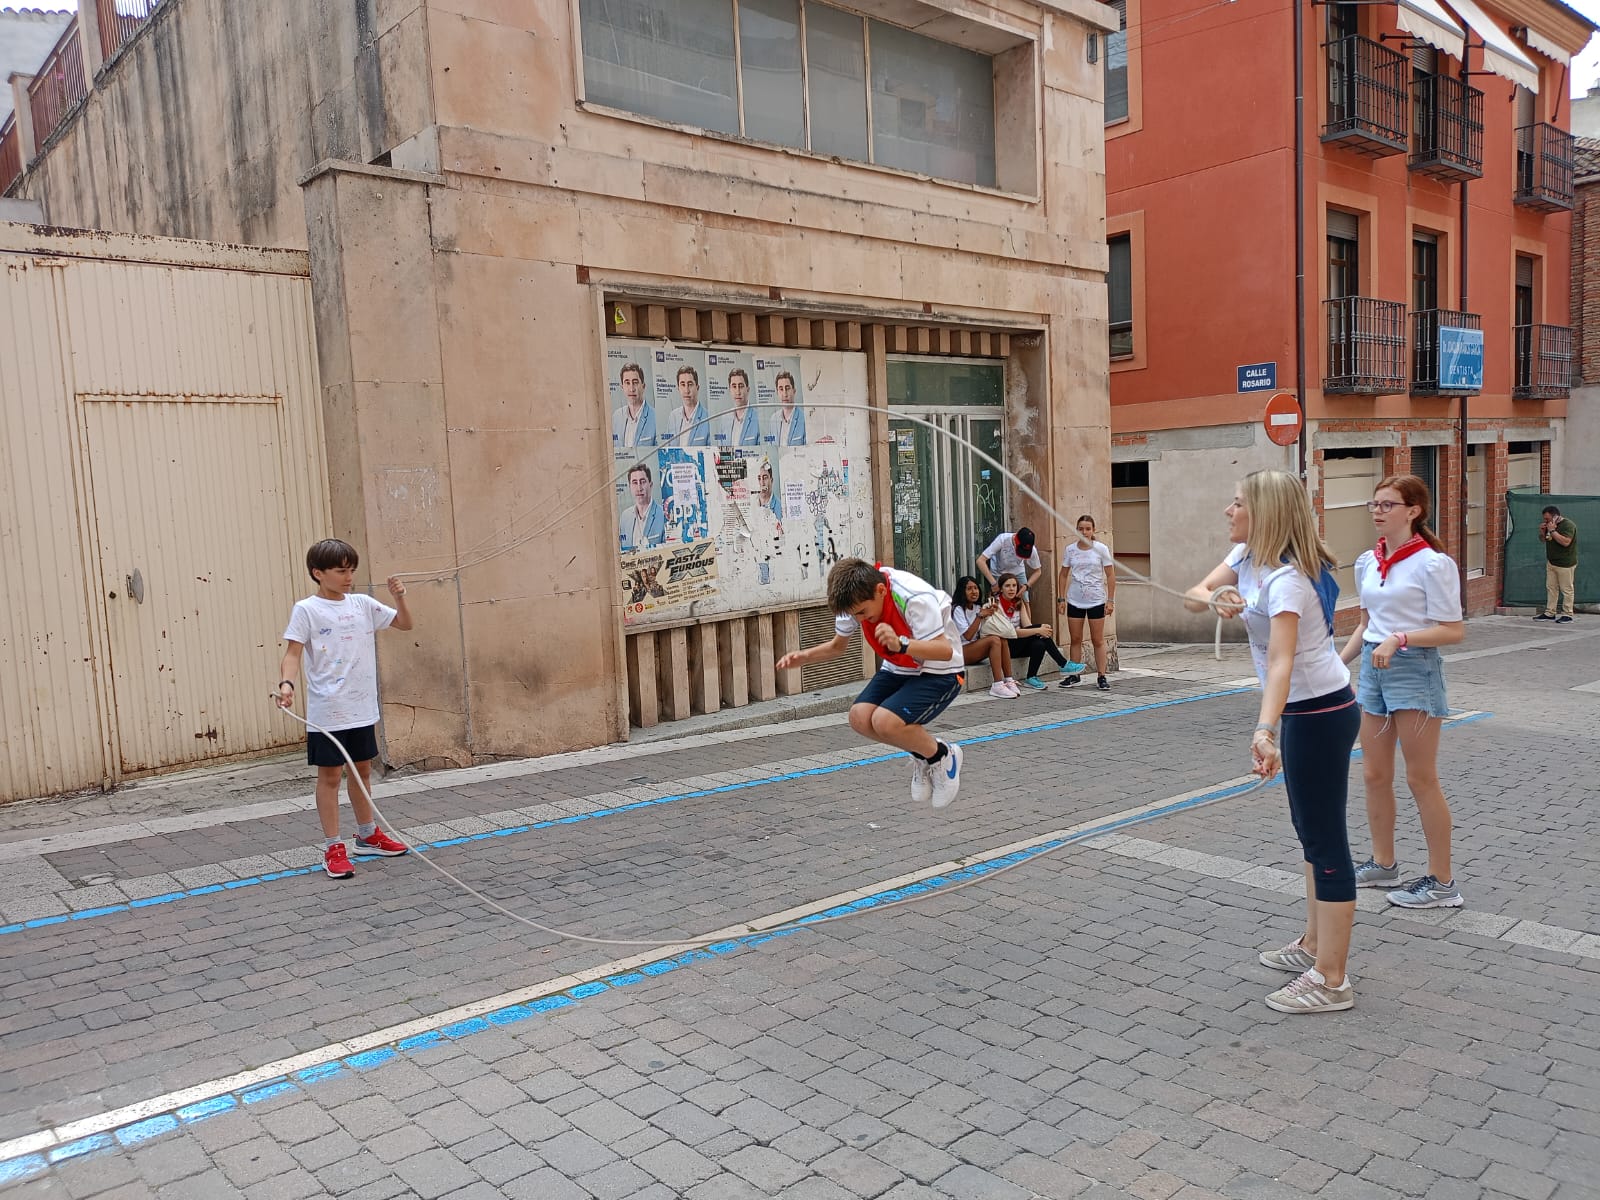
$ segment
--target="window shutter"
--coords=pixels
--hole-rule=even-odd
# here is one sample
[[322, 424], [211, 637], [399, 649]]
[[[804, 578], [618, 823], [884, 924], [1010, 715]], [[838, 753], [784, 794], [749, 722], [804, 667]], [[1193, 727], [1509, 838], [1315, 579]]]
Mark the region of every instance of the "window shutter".
[[1414, 70], [1431, 75], [1437, 73], [1437, 52], [1434, 47], [1418, 40], [1414, 46], [1412, 52], [1412, 65]]
[[1532, 288], [1534, 281], [1534, 261], [1530, 256], [1517, 255], [1515, 266], [1515, 286]]
[[1359, 241], [1359, 217], [1355, 214], [1329, 208], [1327, 215], [1327, 237], [1353, 241]]
[[1534, 124], [1536, 119], [1535, 114], [1535, 93], [1519, 85], [1516, 89], [1516, 127], [1520, 128]]
[[1132, 322], [1131, 271], [1131, 235], [1120, 235], [1107, 240], [1110, 256], [1109, 270], [1107, 275], [1109, 320], [1113, 325]]

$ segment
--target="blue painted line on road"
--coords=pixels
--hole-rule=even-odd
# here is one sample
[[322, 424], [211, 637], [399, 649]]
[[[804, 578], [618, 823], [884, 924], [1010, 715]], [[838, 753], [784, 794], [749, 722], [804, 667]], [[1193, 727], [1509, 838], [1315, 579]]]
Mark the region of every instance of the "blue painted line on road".
[[[535, 823], [507, 827], [421, 844], [414, 848], [419, 851], [442, 849], [620, 814], [681, 801], [712, 796], [895, 761], [906, 757], [897, 752], [830, 766], [818, 767], [671, 795]], [[278, 871], [100, 907], [0, 926], [0, 936], [64, 923], [108, 916], [231, 890], [247, 888], [287, 878], [317, 873], [319, 866]], [[1097, 712], [964, 740], [962, 746], [1037, 734], [1088, 723], [1251, 692], [1253, 688], [1234, 688], [1103, 712]]]
[[[139, 1145], [145, 1141], [241, 1107], [294, 1092], [349, 1070], [369, 1070], [397, 1058], [419, 1055], [446, 1043], [569, 1007], [584, 999], [636, 984], [687, 965], [741, 952], [798, 932], [807, 925], [974, 880], [1004, 868], [1044, 856], [1056, 850], [1226, 799], [1261, 786], [1252, 781], [1216, 789], [1122, 818], [1109, 819], [1070, 834], [902, 887], [884, 890], [794, 922], [794, 926], [734, 938], [660, 959], [629, 972], [574, 986], [561, 992], [405, 1038], [389, 1046], [377, 1047], [231, 1093], [203, 1100], [49, 1150], [0, 1161], [0, 1187], [44, 1174], [53, 1163]], [[1452, 720], [1449, 729], [1490, 718], [1493, 713], [1481, 712]], [[1267, 786], [1282, 786], [1281, 774]], [[1356, 748], [1351, 760], [1362, 757]]]

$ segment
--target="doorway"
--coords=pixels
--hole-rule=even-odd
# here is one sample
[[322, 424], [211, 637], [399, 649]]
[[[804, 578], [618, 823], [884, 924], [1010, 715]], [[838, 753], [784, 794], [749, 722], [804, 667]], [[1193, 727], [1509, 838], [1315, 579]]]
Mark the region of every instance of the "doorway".
[[948, 591], [960, 575], [976, 573], [976, 555], [999, 533], [1008, 528], [1005, 479], [989, 459], [1004, 463], [1004, 367], [990, 360], [892, 358], [886, 363], [889, 405], [904, 415], [890, 417], [894, 565]]

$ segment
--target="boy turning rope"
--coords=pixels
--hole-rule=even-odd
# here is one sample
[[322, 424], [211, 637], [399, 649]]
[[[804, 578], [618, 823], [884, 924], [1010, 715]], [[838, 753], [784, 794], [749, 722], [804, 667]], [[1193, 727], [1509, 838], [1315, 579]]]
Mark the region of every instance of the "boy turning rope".
[[958, 791], [962, 754], [960, 746], [938, 740], [924, 727], [948, 707], [962, 689], [964, 664], [960, 638], [951, 616], [952, 599], [938, 588], [907, 572], [876, 567], [857, 557], [838, 561], [828, 575], [828, 602], [835, 615], [835, 636], [826, 643], [784, 655], [776, 664], [779, 671], [833, 659], [844, 653], [857, 624], [882, 664], [849, 711], [849, 726], [862, 736], [907, 752], [913, 757], [912, 800], [941, 808], [955, 800]]

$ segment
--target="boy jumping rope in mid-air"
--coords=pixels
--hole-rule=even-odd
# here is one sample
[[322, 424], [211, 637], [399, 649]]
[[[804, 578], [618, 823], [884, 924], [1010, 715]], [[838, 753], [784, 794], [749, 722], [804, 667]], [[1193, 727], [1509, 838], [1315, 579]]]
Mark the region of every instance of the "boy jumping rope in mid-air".
[[964, 665], [960, 637], [951, 618], [952, 598], [923, 580], [903, 571], [876, 567], [859, 558], [843, 558], [828, 575], [828, 602], [835, 615], [835, 636], [826, 643], [784, 655], [775, 665], [779, 671], [833, 659], [844, 653], [857, 624], [883, 663], [849, 710], [849, 725], [862, 736], [908, 752], [914, 759], [911, 788], [912, 800], [941, 809], [957, 797], [962, 756], [960, 746], [936, 739], [924, 726], [946, 709], [962, 689]]
[[[395, 575], [386, 580], [395, 608], [353, 590], [358, 551], [342, 540], [328, 539], [311, 546], [306, 557], [307, 570], [318, 586], [316, 594], [296, 602], [283, 637], [287, 644], [276, 690], [278, 704], [285, 709], [292, 707], [296, 677], [304, 667], [307, 721], [335, 734], [355, 764], [359, 782], [351, 777], [346, 789], [358, 824], [354, 847], [356, 856], [398, 856], [407, 853], [407, 847], [378, 829], [370, 795], [370, 766], [377, 753], [376, 724], [379, 718], [374, 633], [389, 626], [404, 631], [414, 628], [403, 585]], [[355, 874], [339, 830], [338, 789], [346, 764], [337, 744], [320, 730], [307, 729], [307, 762], [317, 768], [316, 804], [326, 844], [323, 864], [328, 875], [342, 880]]]

